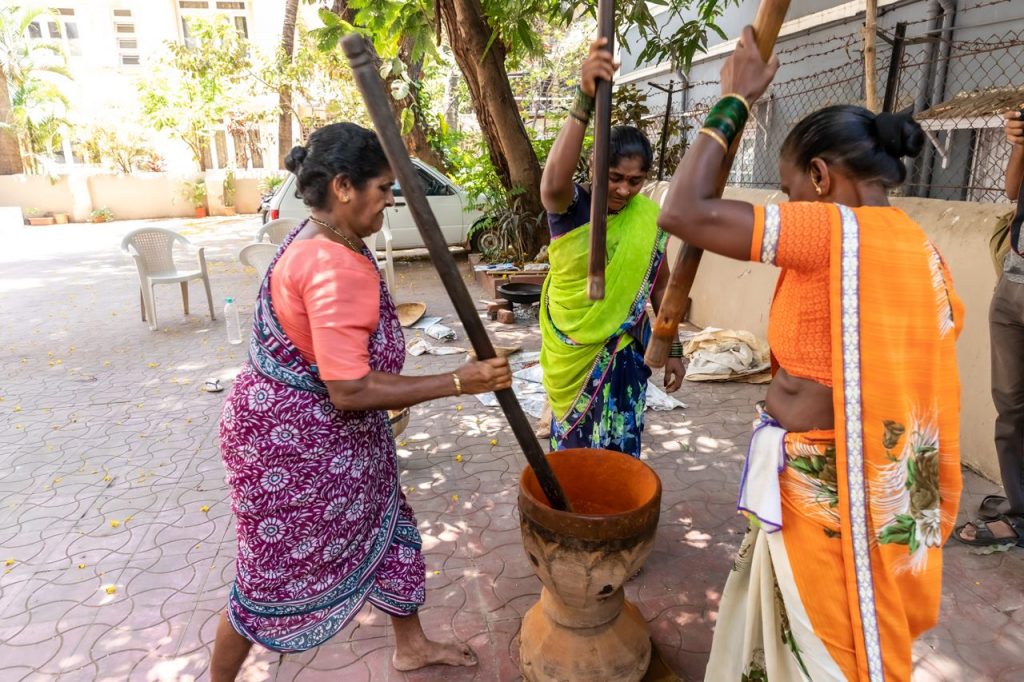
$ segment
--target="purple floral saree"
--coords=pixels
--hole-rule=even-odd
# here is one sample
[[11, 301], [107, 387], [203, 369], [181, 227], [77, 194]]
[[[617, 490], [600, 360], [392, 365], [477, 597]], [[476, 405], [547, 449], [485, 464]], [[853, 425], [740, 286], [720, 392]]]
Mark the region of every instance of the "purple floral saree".
[[[341, 630], [367, 601], [391, 615], [403, 616], [413, 614], [424, 601], [425, 568], [415, 519], [401, 491], [394, 443], [386, 411], [344, 412], [335, 409], [315, 366], [306, 361], [283, 331], [271, 304], [270, 284], [277, 261], [303, 225], [298, 226], [284, 242], [260, 287], [247, 361], [227, 397], [220, 424], [220, 443], [237, 524], [236, 578], [230, 593], [228, 615], [240, 635], [282, 654], [317, 647]], [[381, 281], [379, 325], [369, 341], [371, 370], [396, 374], [401, 371], [405, 356], [404, 340], [391, 297]]]

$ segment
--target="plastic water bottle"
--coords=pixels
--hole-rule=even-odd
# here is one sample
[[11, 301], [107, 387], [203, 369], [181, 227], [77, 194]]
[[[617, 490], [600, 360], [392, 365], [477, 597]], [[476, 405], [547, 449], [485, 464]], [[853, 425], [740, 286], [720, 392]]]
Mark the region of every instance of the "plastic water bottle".
[[227, 338], [229, 343], [234, 344], [241, 344], [240, 322], [238, 308], [232, 297], [227, 297], [225, 301], [224, 315], [226, 322]]

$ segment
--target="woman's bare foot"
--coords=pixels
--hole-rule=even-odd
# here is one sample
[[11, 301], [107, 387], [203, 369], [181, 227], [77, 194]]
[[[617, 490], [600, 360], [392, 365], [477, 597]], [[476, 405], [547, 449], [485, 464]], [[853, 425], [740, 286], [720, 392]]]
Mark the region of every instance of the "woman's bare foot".
[[457, 642], [445, 643], [423, 640], [423, 644], [407, 647], [403, 650], [397, 647], [393, 656], [393, 666], [400, 671], [410, 671], [432, 665], [465, 666], [477, 666], [477, 657], [471, 648], [466, 644]]

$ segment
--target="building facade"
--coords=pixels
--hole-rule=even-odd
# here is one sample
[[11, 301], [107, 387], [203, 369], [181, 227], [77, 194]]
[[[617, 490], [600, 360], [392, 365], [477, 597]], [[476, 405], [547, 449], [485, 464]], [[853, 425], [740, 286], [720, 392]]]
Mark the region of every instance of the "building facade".
[[[141, 120], [138, 86], [152, 71], [152, 65], [166, 52], [166, 43], [190, 44], [189, 24], [196, 19], [210, 20], [219, 15], [227, 17], [239, 33], [268, 54], [280, 43], [285, 3], [280, 0], [54, 0], [46, 5], [51, 12], [29, 26], [29, 38], [63, 46], [72, 80], [59, 86], [69, 100], [70, 120], [76, 129], [101, 121], [109, 125], [130, 125]], [[207, 168], [277, 168], [277, 120], [261, 124], [251, 143], [256, 149], [244, 153], [235, 148], [240, 140], [223, 125], [210, 130], [205, 159]], [[196, 170], [196, 163], [188, 146], [142, 123], [138, 126], [170, 171], [185, 172]], [[74, 131], [64, 139], [64, 149], [54, 150], [54, 163], [60, 171], [72, 171], [85, 160], [75, 154]], [[276, 95], [265, 95], [250, 104], [255, 109], [271, 110], [276, 104]], [[301, 3], [300, 10], [308, 25], [316, 25], [315, 7]]]

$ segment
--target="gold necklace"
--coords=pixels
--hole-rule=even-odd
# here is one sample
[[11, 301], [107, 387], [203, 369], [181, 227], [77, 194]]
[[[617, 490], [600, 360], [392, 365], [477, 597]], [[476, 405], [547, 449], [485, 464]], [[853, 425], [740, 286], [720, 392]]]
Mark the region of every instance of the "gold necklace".
[[310, 220], [318, 225], [328, 229], [335, 234], [343, 239], [350, 248], [357, 253], [361, 253], [362, 250], [346, 235], [330, 224], [315, 217], [310, 215]]

